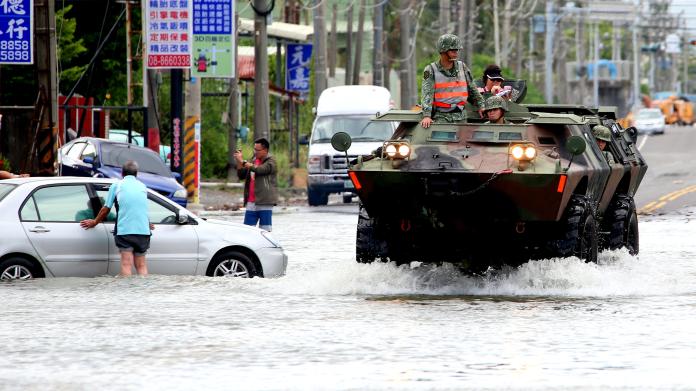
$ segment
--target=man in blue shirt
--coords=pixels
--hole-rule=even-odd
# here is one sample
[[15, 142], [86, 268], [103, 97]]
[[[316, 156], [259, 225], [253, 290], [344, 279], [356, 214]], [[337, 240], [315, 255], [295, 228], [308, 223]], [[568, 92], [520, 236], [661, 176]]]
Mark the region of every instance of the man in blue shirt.
[[138, 274], [144, 276], [148, 274], [145, 258], [145, 254], [149, 246], [152, 226], [149, 222], [148, 215], [147, 189], [145, 185], [136, 179], [138, 166], [135, 161], [129, 160], [122, 167], [122, 180], [111, 185], [105, 204], [99, 212], [95, 219], [87, 219], [80, 222], [81, 226], [86, 229], [92, 228], [104, 220], [112, 207], [116, 204], [117, 220], [114, 235], [116, 245], [119, 249], [121, 258], [121, 276], [132, 276], [132, 267], [134, 263]]

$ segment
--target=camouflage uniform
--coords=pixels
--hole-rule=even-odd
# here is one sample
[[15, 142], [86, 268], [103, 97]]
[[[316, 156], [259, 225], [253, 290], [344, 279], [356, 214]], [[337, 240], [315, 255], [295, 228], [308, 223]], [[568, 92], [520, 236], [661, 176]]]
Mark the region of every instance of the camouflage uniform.
[[[503, 124], [511, 124], [513, 123], [504, 118], [507, 111], [507, 105], [505, 101], [502, 97], [493, 95], [488, 97], [485, 102], [484, 112], [494, 109], [502, 109], [503, 113], [502, 115], [503, 120]], [[495, 124], [494, 122], [488, 121], [484, 124]]]
[[[475, 85], [469, 69], [463, 62], [457, 60], [451, 69], [444, 69], [439, 60], [426, 66], [423, 73], [422, 92], [422, 113], [423, 117], [429, 117], [438, 122], [454, 122], [466, 119], [466, 111], [462, 110], [451, 112], [442, 112], [433, 107], [433, 100], [435, 80], [434, 72], [439, 72], [448, 77], [461, 77], [459, 74], [460, 64], [464, 74], [463, 77], [467, 84], [468, 94], [468, 102], [475, 104], [479, 108], [483, 108], [484, 100]], [[461, 43], [458, 37], [452, 34], [445, 34], [438, 39], [438, 49], [441, 54], [451, 49], [461, 49]]]

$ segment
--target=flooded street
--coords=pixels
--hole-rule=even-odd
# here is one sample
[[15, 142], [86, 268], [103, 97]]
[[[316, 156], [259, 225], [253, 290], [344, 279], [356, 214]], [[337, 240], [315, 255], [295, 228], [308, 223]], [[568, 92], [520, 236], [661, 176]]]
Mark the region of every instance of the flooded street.
[[[274, 232], [289, 254], [288, 276], [278, 279], [215, 279], [203, 277], [96, 278], [92, 279], [64, 278], [0, 284], [4, 312], [0, 321], [0, 340], [4, 341], [0, 358], [0, 389], [129, 389], [340, 390], [519, 389], [689, 389], [696, 387], [696, 281], [696, 222], [689, 213], [660, 217], [640, 216], [641, 256], [633, 258], [624, 251], [601, 253], [599, 264], [586, 264], [576, 259], [534, 261], [516, 269], [481, 278], [462, 276], [453, 266], [408, 268], [385, 264], [358, 265], [354, 260], [356, 213], [355, 204], [274, 215]], [[240, 215], [228, 219], [241, 222]]]

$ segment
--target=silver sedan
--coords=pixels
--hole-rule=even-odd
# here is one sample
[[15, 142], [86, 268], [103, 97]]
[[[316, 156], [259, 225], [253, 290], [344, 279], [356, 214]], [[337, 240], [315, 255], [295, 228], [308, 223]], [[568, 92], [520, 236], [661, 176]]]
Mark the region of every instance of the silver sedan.
[[[0, 279], [27, 279], [43, 277], [88, 277], [119, 274], [120, 258], [113, 235], [115, 217], [113, 209], [106, 221], [93, 229], [85, 230], [78, 225], [81, 220], [94, 217], [101, 207], [113, 180], [96, 178], [63, 177], [47, 178], [35, 177], [0, 181]], [[150, 274], [250, 277], [278, 277], [284, 275], [287, 267], [287, 256], [280, 245], [269, 232], [241, 224], [200, 218], [164, 197], [150, 190], [148, 194], [149, 219], [155, 226], [146, 258]]]

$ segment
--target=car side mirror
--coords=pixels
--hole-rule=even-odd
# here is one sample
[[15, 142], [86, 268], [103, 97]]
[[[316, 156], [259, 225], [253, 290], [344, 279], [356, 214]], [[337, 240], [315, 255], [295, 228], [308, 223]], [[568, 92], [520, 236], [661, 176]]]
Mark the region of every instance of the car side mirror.
[[309, 143], [309, 139], [308, 135], [301, 135], [298, 141], [299, 145], [308, 145]]
[[181, 183], [181, 177], [182, 177], [180, 173], [172, 171], [171, 173], [173, 178], [178, 182]]
[[86, 164], [94, 164], [95, 158], [91, 156], [87, 156], [83, 158], [83, 162]]
[[189, 222], [189, 218], [188, 214], [183, 214], [178, 211], [177, 210], [176, 220], [178, 224], [183, 225], [188, 224]]

